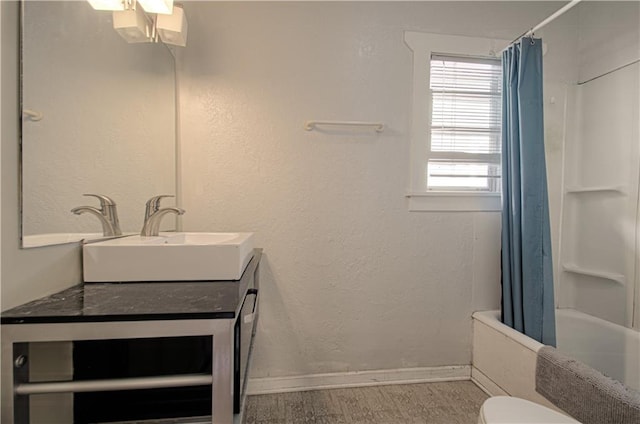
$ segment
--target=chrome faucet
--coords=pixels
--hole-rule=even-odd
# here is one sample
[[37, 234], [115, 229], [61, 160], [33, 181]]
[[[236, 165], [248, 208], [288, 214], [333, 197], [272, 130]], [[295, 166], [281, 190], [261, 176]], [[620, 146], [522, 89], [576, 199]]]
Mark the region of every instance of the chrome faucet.
[[77, 215], [87, 212], [96, 216], [101, 222], [104, 236], [118, 236], [122, 234], [119, 223], [115, 201], [109, 197], [104, 195], [90, 194], [84, 194], [84, 196], [90, 196], [98, 198], [100, 202], [100, 208], [89, 206], [82, 206], [73, 208], [71, 212]]
[[159, 234], [160, 223], [162, 218], [169, 213], [174, 213], [177, 215], [181, 215], [186, 212], [182, 209], [174, 207], [160, 208], [160, 202], [162, 198], [169, 197], [175, 197], [172, 195], [161, 195], [153, 197], [146, 202], [145, 217], [143, 227], [141, 231], [141, 236], [158, 236]]

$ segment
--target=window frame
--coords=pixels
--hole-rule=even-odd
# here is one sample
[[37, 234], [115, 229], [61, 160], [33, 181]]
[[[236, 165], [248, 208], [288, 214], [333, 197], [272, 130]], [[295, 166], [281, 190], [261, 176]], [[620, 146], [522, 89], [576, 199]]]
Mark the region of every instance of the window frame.
[[509, 44], [509, 40], [461, 36], [405, 31], [404, 36], [405, 43], [413, 53], [413, 91], [410, 162], [410, 187], [407, 193], [409, 211], [501, 211], [501, 196], [499, 192], [451, 190], [428, 190], [426, 178], [431, 142], [431, 115], [432, 100], [430, 84], [431, 55], [483, 57], [501, 57], [501, 51]]

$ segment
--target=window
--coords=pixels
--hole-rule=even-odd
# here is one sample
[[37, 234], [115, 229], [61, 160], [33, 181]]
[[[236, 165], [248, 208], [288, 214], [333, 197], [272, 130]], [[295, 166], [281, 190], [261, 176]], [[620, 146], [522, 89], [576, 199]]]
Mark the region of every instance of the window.
[[489, 59], [447, 56], [432, 54], [430, 64], [430, 88], [432, 97], [430, 136], [430, 148], [428, 152], [426, 179], [428, 190], [451, 191], [474, 191], [499, 192], [501, 135], [501, 62], [496, 59]]
[[500, 207], [501, 90], [502, 65], [498, 54], [510, 41], [412, 32], [405, 32], [405, 42], [413, 52], [413, 98], [410, 170], [409, 209], [417, 211], [499, 211]]

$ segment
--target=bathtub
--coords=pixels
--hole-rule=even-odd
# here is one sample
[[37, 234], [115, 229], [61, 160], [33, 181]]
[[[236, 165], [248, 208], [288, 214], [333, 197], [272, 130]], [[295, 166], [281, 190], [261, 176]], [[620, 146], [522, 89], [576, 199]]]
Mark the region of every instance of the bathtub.
[[[535, 368], [537, 351], [544, 345], [500, 323], [499, 310], [473, 313], [473, 344], [472, 379], [492, 395], [509, 395], [523, 398], [557, 409], [535, 391]], [[639, 391], [640, 389], [640, 333], [571, 309], [557, 309], [556, 314], [558, 349]]]

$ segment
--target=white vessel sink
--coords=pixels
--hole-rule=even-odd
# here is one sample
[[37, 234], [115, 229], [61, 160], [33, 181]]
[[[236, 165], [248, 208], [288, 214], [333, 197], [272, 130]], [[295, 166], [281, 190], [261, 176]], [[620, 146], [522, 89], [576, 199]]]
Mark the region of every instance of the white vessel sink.
[[84, 282], [129, 282], [152, 281], [198, 281], [237, 280], [241, 278], [243, 272], [253, 255], [253, 233], [162, 233], [158, 236], [146, 237], [136, 235], [83, 245]]

